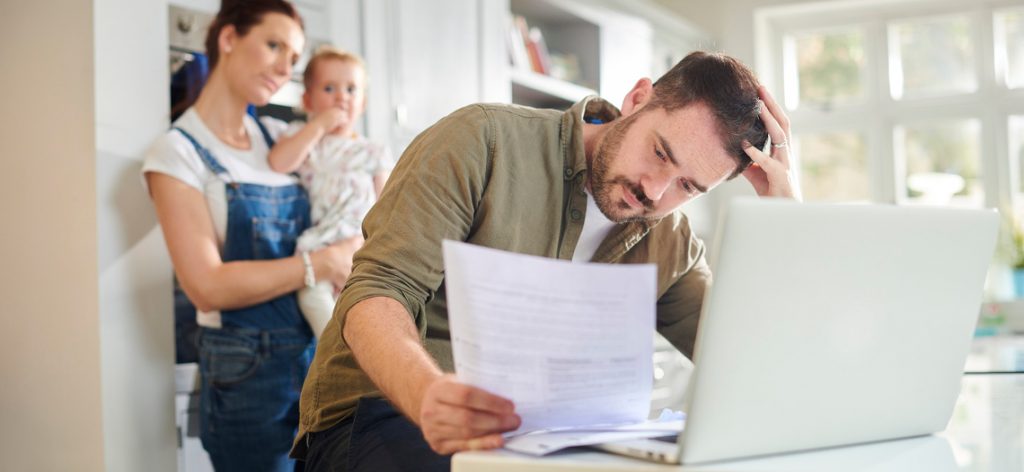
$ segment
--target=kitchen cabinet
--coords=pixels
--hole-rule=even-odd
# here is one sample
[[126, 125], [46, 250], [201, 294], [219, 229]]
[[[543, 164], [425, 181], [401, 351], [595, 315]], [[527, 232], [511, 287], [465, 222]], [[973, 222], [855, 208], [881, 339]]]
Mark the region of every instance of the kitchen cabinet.
[[[359, 2], [363, 21], [363, 51], [369, 70], [367, 136], [388, 143], [398, 155], [417, 134], [456, 109], [477, 102], [515, 103], [538, 107], [566, 108], [584, 96], [596, 93], [618, 104], [639, 78], [651, 75], [653, 29], [647, 20], [618, 10], [614, 7], [569, 0], [379, 0]], [[552, 51], [577, 58], [579, 75], [574, 81], [512, 67], [510, 62], [509, 41], [513, 15], [520, 15], [541, 31]]]
[[498, 63], [506, 57], [499, 26], [505, 0], [441, 0], [426, 2], [419, 0], [378, 0], [363, 2], [365, 50], [369, 73], [368, 100], [368, 134], [371, 138], [388, 142], [397, 156], [416, 135], [443, 117], [462, 106], [479, 102], [508, 102], [507, 80], [502, 77], [504, 71]]

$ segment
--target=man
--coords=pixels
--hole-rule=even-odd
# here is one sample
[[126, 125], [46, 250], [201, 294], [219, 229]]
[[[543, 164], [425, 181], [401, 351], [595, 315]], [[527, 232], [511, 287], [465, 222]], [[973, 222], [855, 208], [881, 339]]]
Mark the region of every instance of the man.
[[[679, 206], [742, 173], [761, 196], [794, 197], [786, 145], [789, 131], [786, 116], [744, 65], [726, 55], [691, 53], [655, 83], [642, 78], [626, 96], [621, 112], [599, 98], [586, 98], [566, 112], [502, 105], [473, 105], [455, 112], [419, 135], [404, 153], [379, 201], [364, 221], [365, 245], [355, 256], [354, 269], [321, 341], [302, 392], [300, 429], [293, 454], [307, 460], [305, 470], [448, 470], [451, 453], [463, 450], [501, 447], [502, 433], [516, 429], [520, 422], [511, 401], [458, 382], [453, 373], [446, 311], [441, 241], [446, 238], [511, 251], [574, 261], [658, 264], [657, 330], [685, 354], [691, 356], [703, 294], [710, 277], [702, 242], [693, 235]], [[761, 150], [770, 134], [773, 144], [768, 155]]]

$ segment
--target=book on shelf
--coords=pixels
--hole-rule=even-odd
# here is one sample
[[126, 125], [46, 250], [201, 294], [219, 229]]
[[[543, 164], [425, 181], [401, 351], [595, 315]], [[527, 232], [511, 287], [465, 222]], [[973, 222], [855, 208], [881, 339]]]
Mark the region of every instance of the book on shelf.
[[539, 68], [538, 72], [545, 75], [550, 75], [550, 56], [542, 33], [540, 29], [536, 27], [532, 27], [529, 31], [529, 44], [531, 48], [536, 51]]
[[542, 31], [536, 27], [530, 27], [526, 19], [519, 15], [513, 15], [508, 37], [509, 43], [509, 54], [512, 66], [517, 69], [531, 71], [544, 75], [550, 75], [551, 69], [551, 62], [550, 55], [543, 37]]
[[521, 70], [532, 70], [530, 57], [519, 25], [526, 22], [521, 16], [515, 15], [511, 19], [508, 31], [508, 41], [510, 61], [513, 68]]

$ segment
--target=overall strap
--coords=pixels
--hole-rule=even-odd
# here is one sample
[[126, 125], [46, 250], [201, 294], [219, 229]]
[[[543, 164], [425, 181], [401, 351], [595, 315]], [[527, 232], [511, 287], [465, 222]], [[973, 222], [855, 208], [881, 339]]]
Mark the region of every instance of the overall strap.
[[185, 138], [189, 140], [199, 155], [206, 166], [215, 174], [219, 177], [228, 182], [234, 181], [232, 180], [228, 172], [214, 157], [210, 151], [199, 143], [190, 133], [179, 127], [174, 127], [172, 128], [182, 134]]
[[[269, 150], [274, 146], [275, 142], [267, 129], [260, 119], [254, 114], [250, 114], [256, 122]], [[297, 171], [294, 171], [288, 174], [297, 178], [301, 178], [300, 177]]]
[[261, 120], [257, 117], [253, 116], [254, 119], [257, 124], [260, 131], [267, 145], [268, 149], [273, 147], [275, 143], [269, 132], [264, 125]]

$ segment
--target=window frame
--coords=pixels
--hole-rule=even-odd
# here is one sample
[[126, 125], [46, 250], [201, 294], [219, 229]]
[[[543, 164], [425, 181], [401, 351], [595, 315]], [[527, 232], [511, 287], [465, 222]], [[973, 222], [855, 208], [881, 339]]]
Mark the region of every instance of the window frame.
[[[828, 111], [806, 108], [787, 111], [794, 131], [811, 133], [844, 130], [864, 132], [866, 141], [868, 174], [871, 181], [871, 201], [908, 205], [905, 174], [906, 163], [897, 160], [894, 135], [898, 126], [924, 120], [974, 118], [980, 121], [980, 168], [985, 207], [1007, 208], [1024, 205], [1024, 201], [1017, 201], [1020, 166], [1010, 161], [1010, 115], [1024, 115], [1024, 88], [1009, 89], [997, 72], [995, 27], [995, 12], [1021, 6], [1019, 0], [982, 0], [966, 6], [962, 2], [942, 0], [845, 1], [765, 7], [755, 10], [755, 66], [762, 80], [780, 102], [784, 104], [785, 44], [787, 36], [853, 27], [864, 27], [865, 77], [864, 90], [865, 100], [859, 105], [838, 106]], [[922, 19], [967, 13], [972, 25], [975, 71], [978, 83], [977, 91], [940, 97], [916, 97], [894, 100], [890, 94], [889, 22]]]

